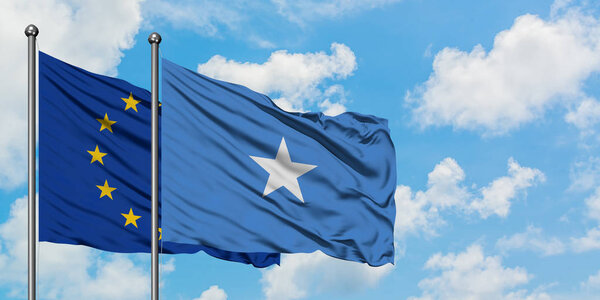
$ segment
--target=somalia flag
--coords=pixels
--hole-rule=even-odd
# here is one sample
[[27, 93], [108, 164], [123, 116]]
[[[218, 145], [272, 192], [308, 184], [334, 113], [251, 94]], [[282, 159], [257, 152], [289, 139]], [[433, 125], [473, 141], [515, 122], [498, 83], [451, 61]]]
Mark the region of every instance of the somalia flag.
[[290, 253], [321, 251], [331, 256], [377, 266], [393, 262], [394, 253], [393, 236], [395, 213], [394, 193], [396, 184], [395, 153], [386, 120], [356, 113], [344, 113], [334, 118], [317, 113], [288, 113], [278, 108], [268, 97], [241, 86], [209, 78], [163, 59], [162, 88], [163, 92], [162, 129], [163, 237], [165, 241], [209, 246], [230, 251]]

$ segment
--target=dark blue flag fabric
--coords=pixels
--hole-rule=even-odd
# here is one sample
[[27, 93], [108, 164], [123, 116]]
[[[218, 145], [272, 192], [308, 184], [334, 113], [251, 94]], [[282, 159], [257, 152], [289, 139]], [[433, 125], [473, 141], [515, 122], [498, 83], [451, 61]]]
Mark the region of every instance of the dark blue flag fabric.
[[396, 184], [395, 153], [386, 120], [356, 113], [344, 113], [333, 118], [319, 113], [289, 113], [280, 109], [267, 97], [242, 86], [212, 79], [163, 59], [162, 179], [163, 185], [163, 237], [166, 241], [207, 245], [225, 250], [247, 252], [252, 251], [290, 253], [321, 251], [333, 257], [366, 263], [375, 266], [392, 263], [394, 254], [393, 233], [395, 214], [394, 192]]
[[[151, 124], [150, 93], [122, 80], [94, 74], [73, 66], [40, 52], [39, 56], [40, 68], [39, 82], [40, 88], [39, 111], [39, 240], [43, 241], [90, 246], [102, 250], [127, 253], [138, 252], [150, 252], [151, 236]], [[236, 253], [198, 245], [168, 242], [160, 242], [162, 253], [194, 253], [202, 250], [211, 255], [223, 259], [252, 264], [258, 267], [264, 267], [279, 262], [279, 254], [257, 253]]]

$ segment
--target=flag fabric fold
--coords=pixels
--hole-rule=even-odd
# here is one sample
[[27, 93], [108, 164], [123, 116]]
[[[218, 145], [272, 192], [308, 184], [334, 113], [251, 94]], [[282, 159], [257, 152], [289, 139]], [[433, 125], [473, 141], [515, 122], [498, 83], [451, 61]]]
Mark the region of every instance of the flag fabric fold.
[[[39, 241], [90, 246], [102, 250], [125, 253], [150, 252], [151, 236], [151, 119], [150, 92], [121, 80], [91, 73], [66, 63], [40, 52], [39, 99]], [[160, 240], [160, 245], [162, 253], [192, 253], [203, 251], [217, 258], [251, 264], [263, 267], [279, 262], [279, 253], [241, 253], [226, 251], [197, 244], [174, 243]]]
[[317, 113], [291, 113], [281, 110], [266, 96], [239, 85], [212, 79], [163, 59], [162, 85], [163, 97], [162, 136], [163, 232], [165, 241], [206, 245], [230, 251], [247, 251], [292, 253], [321, 251], [333, 257], [367, 263], [373, 266], [394, 262], [393, 230], [395, 215], [394, 193], [396, 184], [395, 153], [386, 120], [356, 113], [346, 113], [333, 117]]

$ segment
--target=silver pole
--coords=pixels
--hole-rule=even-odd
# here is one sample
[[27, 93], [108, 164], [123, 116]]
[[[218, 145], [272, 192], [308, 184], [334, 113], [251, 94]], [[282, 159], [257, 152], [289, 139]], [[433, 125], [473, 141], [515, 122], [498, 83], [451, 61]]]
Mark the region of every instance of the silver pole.
[[159, 286], [158, 234], [158, 104], [158, 55], [159, 45], [161, 41], [161, 36], [155, 32], [149, 35], [148, 41], [151, 45], [151, 64], [152, 68], [151, 75], [152, 129], [151, 155], [152, 163], [152, 189], [151, 204], [152, 224], [151, 228], [152, 232], [151, 253], [151, 272], [152, 276], [151, 297], [152, 300], [159, 300]]
[[36, 73], [37, 69], [36, 56], [36, 38], [39, 32], [38, 28], [35, 25], [31, 24], [25, 28], [25, 34], [28, 39], [28, 300], [36, 300], [36, 244], [37, 240], [36, 199], [36, 127], [37, 123], [36, 114]]

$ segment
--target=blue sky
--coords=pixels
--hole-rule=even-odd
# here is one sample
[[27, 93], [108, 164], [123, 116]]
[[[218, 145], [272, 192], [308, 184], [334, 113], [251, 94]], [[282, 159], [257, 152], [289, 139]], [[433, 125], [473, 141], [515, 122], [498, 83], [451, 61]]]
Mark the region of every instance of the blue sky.
[[[19, 299], [26, 297], [25, 208], [26, 91], [25, 26], [31, 22], [40, 26], [39, 49], [89, 70], [118, 77], [149, 89], [150, 73], [148, 35], [155, 30], [162, 35], [161, 55], [183, 66], [217, 78], [240, 83], [267, 94], [285, 109], [335, 114], [348, 110], [388, 118], [397, 156], [396, 264], [375, 268], [326, 257], [320, 253], [283, 256], [281, 266], [260, 270], [244, 265], [220, 261], [201, 253], [163, 257], [161, 297], [168, 299], [597, 299], [600, 289], [600, 103], [597, 99], [600, 92], [600, 11], [594, 1], [438, 1], [428, 0], [310, 1], [196, 1], [7, 1], [0, 3], [0, 36], [6, 45], [0, 63], [5, 73], [0, 85], [4, 92], [0, 104], [0, 229], [0, 298]], [[40, 293], [44, 299], [147, 299], [149, 291], [149, 255], [112, 255], [84, 247], [41, 243], [40, 250]]]

